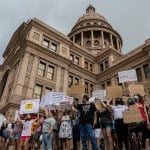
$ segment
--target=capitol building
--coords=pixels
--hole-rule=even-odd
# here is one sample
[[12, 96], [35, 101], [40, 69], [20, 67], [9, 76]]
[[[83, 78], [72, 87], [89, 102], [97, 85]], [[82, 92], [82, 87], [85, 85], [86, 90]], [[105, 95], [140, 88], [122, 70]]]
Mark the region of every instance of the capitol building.
[[[135, 69], [137, 74], [138, 81], [134, 81], [134, 85], [138, 83], [144, 85], [146, 94], [150, 99], [150, 39], [143, 41], [143, 44], [126, 54], [122, 52], [123, 41], [120, 34], [112, 27], [104, 16], [96, 12], [95, 8], [91, 5], [89, 5], [86, 10], [86, 11], [76, 22], [69, 34], [65, 35], [47, 24], [36, 18], [30, 20], [21, 24], [13, 34], [3, 54], [4, 61], [2, 65], [0, 65], [0, 112], [7, 112], [7, 115], [13, 115], [18, 108], [21, 100], [28, 99], [41, 98], [42, 95], [46, 95], [50, 91], [56, 91], [68, 94], [68, 89], [72, 86], [83, 84], [85, 87], [85, 93], [91, 96], [92, 90], [104, 89], [108, 86], [115, 85], [121, 85], [124, 95], [128, 94], [128, 87], [130, 83], [124, 83], [120, 84], [118, 80], [118, 72], [130, 69]], [[74, 95], [77, 102], [79, 99], [78, 95]]]

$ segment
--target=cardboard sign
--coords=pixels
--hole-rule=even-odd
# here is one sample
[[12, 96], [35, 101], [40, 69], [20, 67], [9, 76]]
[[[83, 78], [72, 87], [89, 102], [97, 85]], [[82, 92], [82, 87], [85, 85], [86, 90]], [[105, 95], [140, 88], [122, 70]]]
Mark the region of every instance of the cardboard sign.
[[20, 114], [37, 113], [38, 113], [39, 109], [39, 104], [40, 100], [38, 99], [34, 99], [32, 100], [23, 100], [21, 101], [20, 110]]
[[45, 96], [43, 95], [41, 99], [40, 106], [40, 108], [45, 108], [48, 104], [47, 100], [47, 96]]
[[94, 98], [102, 100], [106, 99], [106, 90], [97, 90], [92, 92], [92, 97], [96, 97]]
[[135, 93], [139, 93], [141, 96], [145, 96], [146, 95], [144, 89], [144, 85], [136, 84], [132, 85], [129, 85], [128, 89], [129, 89], [130, 96], [133, 97]]
[[131, 123], [138, 122], [142, 122], [143, 120], [141, 116], [140, 112], [136, 105], [131, 105], [129, 108], [129, 110], [127, 110], [123, 113], [124, 123]]
[[85, 93], [85, 85], [81, 84], [79, 85], [71, 86], [69, 90], [68, 89], [68, 93], [69, 95], [80, 94]]
[[108, 100], [110, 98], [114, 99], [120, 97], [122, 97], [122, 87], [120, 86], [108, 86], [106, 89], [107, 96]]
[[130, 69], [132, 70], [128, 70], [119, 72], [118, 71], [119, 83], [122, 83], [132, 81], [137, 81], [137, 77], [135, 69]]

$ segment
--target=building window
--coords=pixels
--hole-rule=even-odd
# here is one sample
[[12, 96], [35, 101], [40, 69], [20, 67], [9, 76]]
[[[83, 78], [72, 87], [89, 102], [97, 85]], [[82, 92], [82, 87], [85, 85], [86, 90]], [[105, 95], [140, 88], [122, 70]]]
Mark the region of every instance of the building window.
[[89, 70], [88, 69], [88, 62], [85, 61], [85, 69]]
[[74, 63], [77, 65], [79, 65], [79, 57], [75, 57]]
[[143, 67], [146, 79], [150, 77], [150, 69], [148, 64], [144, 65]]
[[54, 67], [50, 66], [48, 66], [47, 74], [47, 78], [51, 80], [53, 80], [54, 74]]
[[56, 52], [57, 48], [57, 44], [56, 44], [52, 42], [50, 47], [52, 51]]
[[92, 92], [94, 89], [94, 85], [90, 84], [90, 96], [92, 96]]
[[103, 91], [105, 88], [105, 84], [101, 84], [103, 85], [101, 86]]
[[79, 85], [79, 79], [77, 78], [75, 78], [75, 83], [73, 84], [78, 85]]
[[73, 76], [69, 76], [69, 86], [70, 88], [73, 84]]
[[90, 64], [90, 71], [93, 72], [93, 66], [94, 65]]
[[42, 45], [43, 43], [43, 47], [44, 45], [47, 49], [49, 46], [50, 41], [46, 39], [44, 39]]
[[74, 61], [74, 55], [72, 54], [70, 54], [70, 59], [73, 63]]
[[109, 68], [109, 64], [108, 61], [105, 61], [105, 69]]
[[34, 94], [34, 98], [40, 99], [42, 95], [42, 86], [38, 85], [36, 85], [35, 88]]
[[142, 75], [141, 68], [137, 68], [136, 70], [137, 76], [138, 81], [142, 81], [143, 80]]
[[100, 71], [104, 71], [104, 66], [102, 62], [100, 65]]
[[111, 86], [111, 81], [108, 81], [107, 84], [107, 86]]
[[49, 95], [47, 94], [53, 90], [50, 88], [45, 88], [45, 95]]
[[88, 82], [85, 82], [85, 93], [88, 94]]
[[44, 76], [46, 67], [46, 64], [41, 62], [39, 64], [38, 71], [38, 75], [43, 76]]

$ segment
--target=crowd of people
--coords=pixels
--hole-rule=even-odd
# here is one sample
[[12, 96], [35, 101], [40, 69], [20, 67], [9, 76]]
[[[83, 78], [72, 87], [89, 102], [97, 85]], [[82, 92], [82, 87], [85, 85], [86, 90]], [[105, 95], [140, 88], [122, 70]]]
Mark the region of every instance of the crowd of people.
[[[4, 118], [0, 131], [0, 150], [8, 150], [11, 146], [11, 150], [72, 150], [91, 150], [124, 150], [150, 150], [150, 124], [149, 120], [148, 107], [145, 106], [142, 98], [139, 94], [135, 94], [133, 98], [128, 100], [128, 101], [125, 105], [122, 98], [116, 98], [114, 106], [111, 100], [104, 101], [100, 100], [101, 107], [97, 106], [96, 99], [92, 102], [89, 101], [89, 97], [86, 95], [83, 96], [81, 104], [73, 103], [72, 109], [67, 109], [61, 110], [54, 108], [50, 109], [46, 107], [45, 109], [41, 109], [38, 114], [30, 114], [20, 115], [15, 121], [8, 118]], [[143, 121], [129, 124], [124, 124], [123, 113], [128, 110], [130, 105], [136, 105], [141, 115]]]

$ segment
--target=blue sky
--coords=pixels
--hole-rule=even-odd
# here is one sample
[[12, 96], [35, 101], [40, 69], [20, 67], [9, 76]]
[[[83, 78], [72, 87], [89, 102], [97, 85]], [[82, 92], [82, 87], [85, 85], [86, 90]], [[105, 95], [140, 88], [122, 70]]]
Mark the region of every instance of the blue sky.
[[142, 44], [143, 44], [146, 39], [150, 38], [150, 10], [149, 8], [150, 4], [150, 0], [0, 0], [0, 59], [0, 64], [3, 62], [2, 55], [13, 33], [21, 23], [35, 17], [38, 18], [49, 25], [53, 27], [59, 31], [67, 35], [79, 17], [85, 13], [85, 11], [89, 4], [92, 4], [96, 9], [96, 11], [103, 15], [113, 27], [117, 31], [119, 32], [123, 39], [123, 53], [127, 53]]

